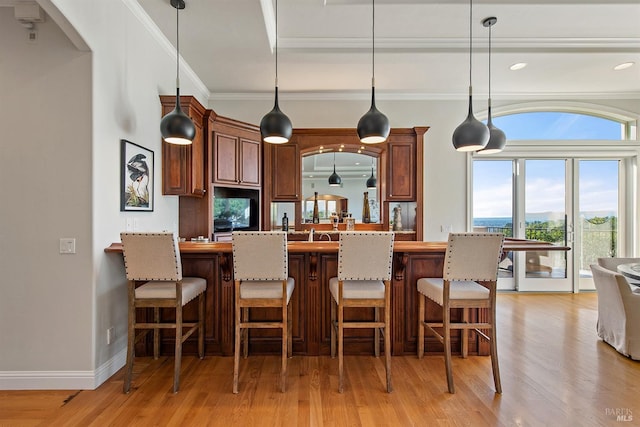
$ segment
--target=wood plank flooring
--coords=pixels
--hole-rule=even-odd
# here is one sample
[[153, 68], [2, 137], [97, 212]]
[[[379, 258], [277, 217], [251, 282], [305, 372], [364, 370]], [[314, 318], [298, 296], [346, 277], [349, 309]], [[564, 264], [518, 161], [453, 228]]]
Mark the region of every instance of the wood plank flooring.
[[422, 361], [413, 356], [394, 357], [392, 361], [393, 394], [385, 393], [384, 358], [345, 356], [345, 393], [337, 393], [337, 360], [326, 357], [294, 357], [290, 359], [286, 394], [278, 390], [279, 356], [253, 356], [241, 361], [240, 394], [232, 394], [233, 357], [208, 357], [201, 361], [194, 357], [183, 357], [181, 392], [172, 394], [173, 358], [136, 359], [132, 390], [128, 395], [122, 394], [123, 372], [119, 372], [95, 391], [0, 391], [0, 426], [226, 426], [609, 426], [640, 425], [640, 364], [619, 354], [596, 337], [597, 295], [586, 294], [500, 294], [498, 298], [498, 342], [503, 394], [495, 395], [489, 357], [454, 358], [455, 396], [447, 393], [443, 357], [426, 355]]

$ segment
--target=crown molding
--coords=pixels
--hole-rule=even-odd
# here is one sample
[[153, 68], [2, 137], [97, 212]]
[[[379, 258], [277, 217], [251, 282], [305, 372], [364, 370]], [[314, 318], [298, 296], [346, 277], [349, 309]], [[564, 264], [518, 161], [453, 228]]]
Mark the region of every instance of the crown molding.
[[[608, 99], [617, 100], [640, 99], [640, 92], [587, 92], [583, 93], [561, 92], [516, 92], [512, 93], [492, 93], [492, 101], [507, 100], [575, 100]], [[348, 91], [311, 91], [289, 92], [279, 91], [280, 100], [297, 101], [358, 101], [370, 99], [370, 93], [364, 91], [360, 92]], [[388, 92], [376, 91], [376, 99], [386, 101], [459, 101], [468, 99], [468, 92], [452, 93], [408, 92]], [[210, 93], [209, 102], [224, 101], [261, 101], [272, 100], [273, 96], [272, 92], [255, 92], [251, 93], [231, 92]], [[475, 93], [476, 98], [486, 98], [487, 94]]]

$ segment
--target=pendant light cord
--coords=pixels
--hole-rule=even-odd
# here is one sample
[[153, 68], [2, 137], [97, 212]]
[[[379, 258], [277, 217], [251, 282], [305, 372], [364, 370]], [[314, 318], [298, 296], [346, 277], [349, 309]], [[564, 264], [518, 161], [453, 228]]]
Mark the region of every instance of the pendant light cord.
[[488, 102], [489, 108], [491, 105], [491, 43], [492, 37], [491, 33], [493, 24], [492, 24], [490, 25], [489, 26], [489, 35], [488, 52], [489, 56], [488, 61]]
[[471, 96], [472, 80], [472, 26], [472, 16], [473, 4], [473, 0], [470, 0], [470, 4], [469, 25], [469, 37], [470, 41], [469, 43], [470, 47], [469, 52], [469, 92]]
[[176, 86], [179, 90], [180, 85], [179, 72], [179, 61], [180, 57], [179, 48], [179, 11], [180, 7], [179, 3], [176, 8]]
[[276, 0], [275, 3], [275, 85], [277, 88], [278, 84], [278, 1]]
[[375, 0], [372, 0], [372, 87], [375, 87]]

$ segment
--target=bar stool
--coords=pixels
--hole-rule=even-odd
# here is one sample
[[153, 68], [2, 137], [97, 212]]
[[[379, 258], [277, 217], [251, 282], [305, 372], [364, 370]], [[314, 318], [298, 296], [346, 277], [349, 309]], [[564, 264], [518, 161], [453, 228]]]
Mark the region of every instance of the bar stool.
[[[422, 359], [424, 351], [424, 337], [425, 327], [444, 345], [446, 373], [449, 393], [455, 393], [451, 363], [451, 329], [461, 329], [461, 347], [462, 357], [466, 357], [468, 350], [468, 330], [472, 329], [480, 336], [490, 341], [490, 351], [494, 381], [497, 393], [502, 393], [498, 363], [495, 322], [496, 318], [496, 289], [498, 265], [501, 257], [504, 238], [503, 234], [495, 233], [450, 233], [444, 263], [443, 278], [419, 278], [417, 284], [419, 302], [418, 325], [418, 357]], [[426, 297], [442, 307], [442, 322], [437, 323], [426, 321], [425, 316]], [[489, 310], [488, 321], [468, 323], [468, 312], [470, 308], [484, 308]], [[451, 322], [451, 308], [463, 308], [463, 322]], [[489, 336], [479, 329], [490, 329]], [[434, 328], [443, 328], [442, 334], [438, 333]]]
[[[179, 390], [182, 346], [185, 340], [198, 330], [198, 353], [201, 360], [204, 356], [204, 294], [207, 285], [205, 279], [196, 277], [183, 277], [180, 254], [176, 237], [171, 233], [123, 233], [121, 237], [128, 288], [128, 346], [123, 391], [129, 393], [135, 353], [135, 344], [153, 329], [154, 359], [158, 359], [159, 347], [160, 329], [172, 329], [176, 330], [174, 366], [174, 393]], [[183, 306], [198, 296], [198, 322], [183, 322]], [[153, 308], [154, 322], [136, 322], [136, 312], [137, 308]], [[175, 310], [175, 322], [160, 322], [160, 308], [170, 308]], [[138, 281], [147, 282], [136, 287]], [[136, 336], [136, 329], [144, 330]], [[189, 327], [187, 331], [182, 330]]]
[[[291, 355], [292, 348], [291, 331], [291, 304], [289, 304], [295, 285], [294, 279], [288, 276], [288, 258], [286, 233], [282, 232], [233, 232], [232, 236], [235, 294], [235, 339], [233, 393], [238, 393], [240, 349], [242, 340], [244, 343], [244, 358], [248, 355], [248, 329], [253, 328], [282, 328], [282, 352], [280, 382], [281, 392], [285, 391], [287, 364], [287, 357]], [[281, 308], [282, 321], [250, 321], [249, 309], [255, 307], [272, 307]]]
[[[338, 276], [329, 279], [329, 286], [332, 299], [331, 308], [331, 355], [335, 358], [337, 333], [339, 377], [339, 392], [342, 393], [344, 388], [344, 328], [374, 328], [374, 347], [375, 357], [379, 356], [380, 331], [384, 336], [384, 345], [387, 392], [392, 392], [391, 377], [391, 358], [390, 323], [391, 316], [390, 299], [391, 276], [394, 234], [389, 232], [340, 232], [338, 263]], [[344, 321], [344, 309], [350, 307], [374, 307], [374, 321]], [[384, 321], [379, 321], [379, 308], [384, 308]]]

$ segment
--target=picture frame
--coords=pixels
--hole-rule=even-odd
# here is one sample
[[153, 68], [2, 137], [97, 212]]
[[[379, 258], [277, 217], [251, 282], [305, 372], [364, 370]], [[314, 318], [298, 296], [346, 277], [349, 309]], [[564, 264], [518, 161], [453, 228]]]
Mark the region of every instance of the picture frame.
[[154, 152], [146, 148], [125, 139], [121, 139], [121, 182], [120, 197], [121, 201], [120, 208], [121, 211], [153, 211], [154, 197]]

